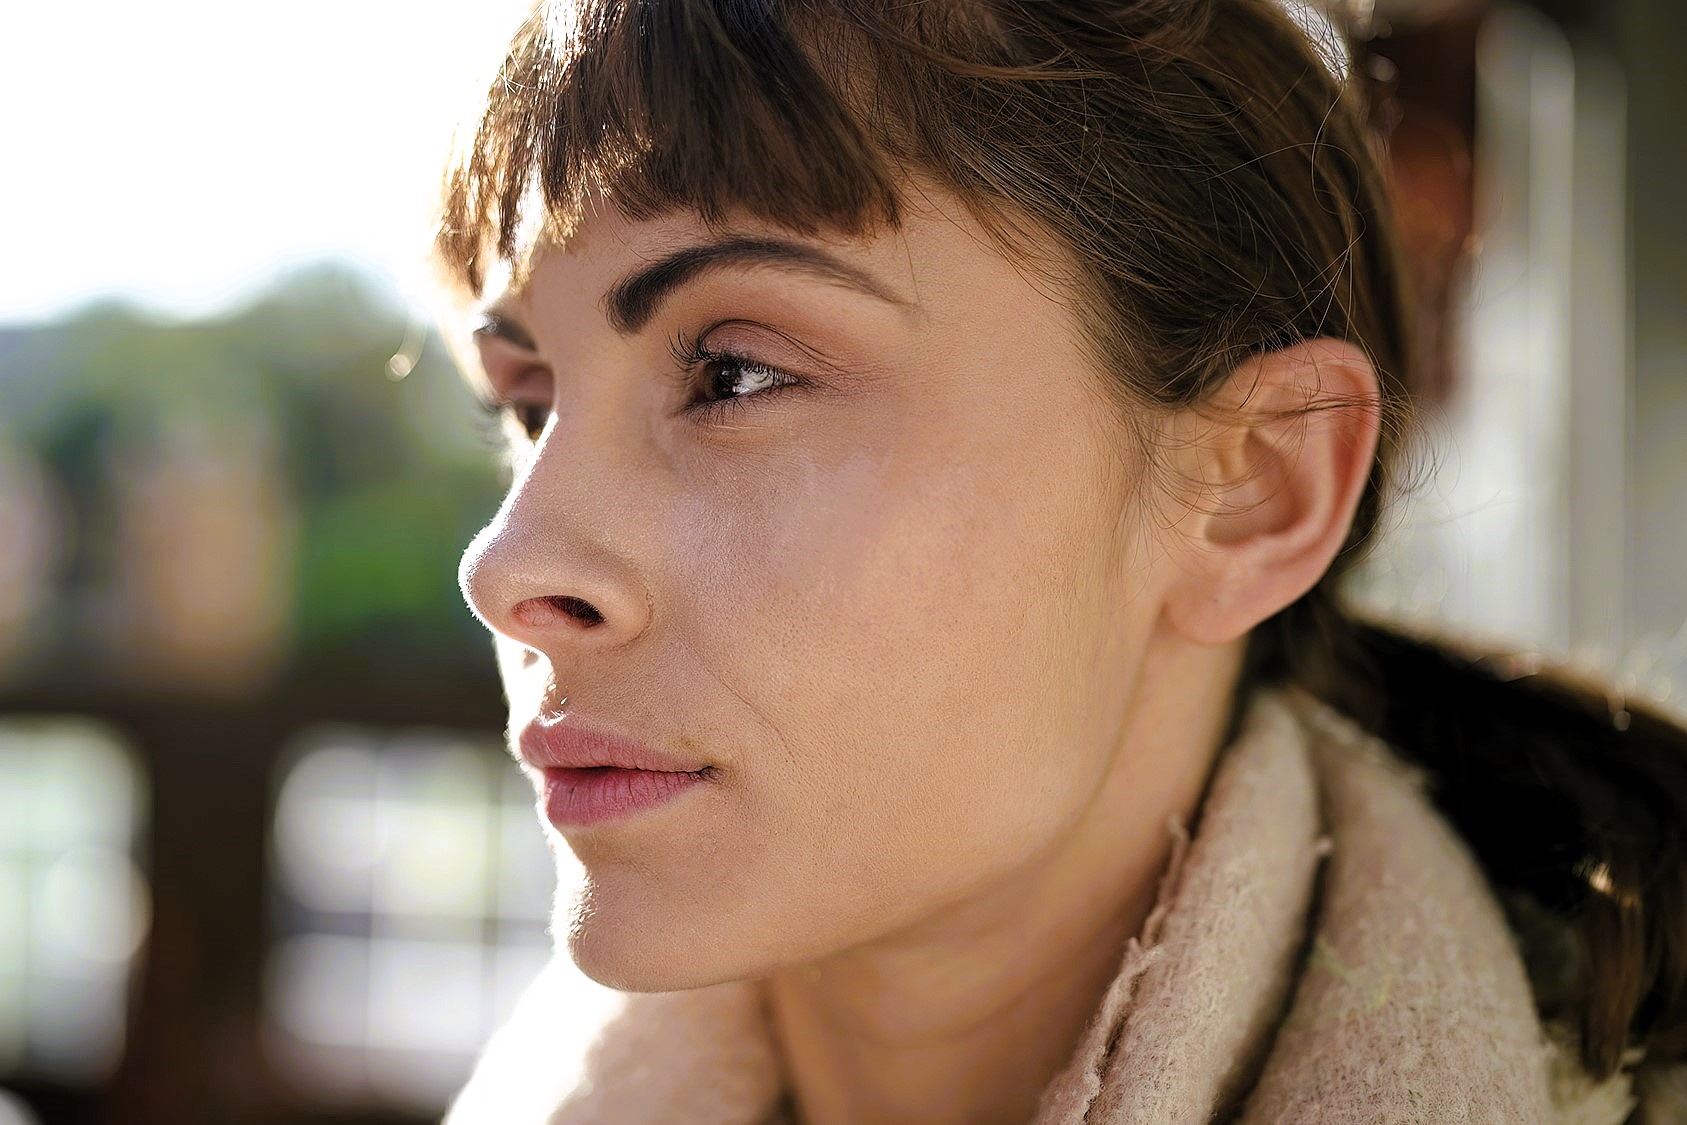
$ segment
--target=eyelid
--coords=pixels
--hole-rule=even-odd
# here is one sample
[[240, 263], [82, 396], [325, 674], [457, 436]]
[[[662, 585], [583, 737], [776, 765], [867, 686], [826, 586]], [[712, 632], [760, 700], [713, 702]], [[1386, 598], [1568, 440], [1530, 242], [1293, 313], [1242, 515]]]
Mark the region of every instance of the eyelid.
[[487, 330], [475, 329], [475, 342], [481, 377], [487, 396], [498, 402], [507, 402], [518, 396], [525, 385], [537, 375], [550, 379], [550, 370], [531, 347], [487, 326]]

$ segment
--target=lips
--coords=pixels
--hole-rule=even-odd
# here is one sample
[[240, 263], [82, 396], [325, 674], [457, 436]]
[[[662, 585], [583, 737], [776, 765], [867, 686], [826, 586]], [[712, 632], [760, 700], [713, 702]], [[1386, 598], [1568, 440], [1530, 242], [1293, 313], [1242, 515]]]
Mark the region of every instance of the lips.
[[536, 718], [520, 731], [517, 748], [522, 759], [537, 769], [586, 769], [603, 767], [664, 773], [698, 773], [709, 769], [708, 763], [678, 759], [662, 754], [639, 742], [586, 722], [571, 712], [555, 718]]
[[666, 802], [685, 791], [699, 787], [712, 773], [709, 765], [662, 755], [642, 743], [586, 723], [571, 713], [555, 719], [536, 719], [523, 728], [516, 743], [519, 755], [529, 765], [542, 772], [544, 783], [542, 802], [546, 818], [558, 828], [587, 826], [617, 821]]

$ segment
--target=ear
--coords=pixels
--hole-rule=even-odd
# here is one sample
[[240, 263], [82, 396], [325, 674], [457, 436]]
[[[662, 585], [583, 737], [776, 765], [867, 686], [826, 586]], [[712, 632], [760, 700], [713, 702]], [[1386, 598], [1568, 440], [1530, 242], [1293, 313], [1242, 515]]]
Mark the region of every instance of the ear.
[[1347, 538], [1376, 453], [1380, 424], [1380, 391], [1374, 367], [1356, 345], [1320, 337], [1251, 358], [1235, 370], [1207, 407], [1183, 412], [1172, 424], [1180, 436], [1174, 457], [1197, 491], [1177, 520], [1181, 534], [1174, 537], [1180, 565], [1163, 605], [1169, 625], [1191, 642], [1213, 645], [1231, 642], [1302, 596], [1324, 576]]

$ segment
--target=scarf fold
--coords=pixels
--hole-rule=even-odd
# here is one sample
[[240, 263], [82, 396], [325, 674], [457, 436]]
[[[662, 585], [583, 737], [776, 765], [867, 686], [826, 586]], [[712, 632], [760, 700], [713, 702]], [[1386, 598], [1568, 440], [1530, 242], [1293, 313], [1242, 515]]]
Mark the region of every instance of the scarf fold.
[[[1173, 848], [1154, 906], [1062, 1071], [1045, 1088], [1030, 1125], [1262, 1123], [1502, 1122], [1511, 1125], [1623, 1125], [1638, 1103], [1628, 1069], [1598, 1083], [1579, 1069], [1564, 1033], [1541, 1025], [1517, 942], [1473, 855], [1428, 800], [1426, 775], [1340, 716], [1298, 692], [1261, 691], [1251, 701], [1238, 735], [1220, 754], [1191, 833], [1172, 817]], [[776, 1047], [759, 986], [740, 981], [674, 993], [620, 994], [594, 985], [559, 954], [492, 1040], [445, 1124], [767, 1125], [788, 1120]], [[567, 1024], [580, 1051], [558, 1036]]]

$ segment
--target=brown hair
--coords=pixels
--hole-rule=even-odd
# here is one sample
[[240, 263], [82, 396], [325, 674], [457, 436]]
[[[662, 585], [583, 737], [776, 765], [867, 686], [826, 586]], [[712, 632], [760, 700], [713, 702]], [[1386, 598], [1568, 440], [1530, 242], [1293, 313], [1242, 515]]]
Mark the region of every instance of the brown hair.
[[1687, 731], [1633, 706], [1618, 730], [1601, 691], [1487, 662], [1356, 619], [1339, 604], [1335, 585], [1373, 538], [1413, 399], [1412, 319], [1377, 138], [1362, 90], [1336, 72], [1275, 0], [830, 0], [583, 0], [537, 12], [517, 35], [467, 154], [449, 173], [437, 252], [457, 281], [478, 293], [492, 259], [514, 260], [523, 207], [537, 204], [565, 237], [597, 190], [636, 220], [686, 208], [715, 223], [736, 209], [800, 232], [864, 232], [899, 219], [899, 188], [915, 170], [955, 193], [1010, 251], [1028, 260], [1038, 237], [1051, 239], [1077, 265], [1061, 278], [1082, 306], [1089, 345], [1123, 403], [1172, 409], [1199, 405], [1246, 356], [1322, 335], [1354, 341], [1373, 359], [1384, 392], [1382, 445], [1346, 547], [1320, 586], [1253, 632], [1243, 685], [1292, 681], [1346, 711], [1433, 772], [1437, 803], [1468, 840], [1510, 909], [1522, 896], [1560, 921], [1580, 944], [1571, 983], [1559, 994], [1537, 981], [1543, 1017], [1566, 1020], [1592, 1073], [1610, 1075], [1631, 1041], [1647, 1042], [1653, 1058], [1687, 1054]]

